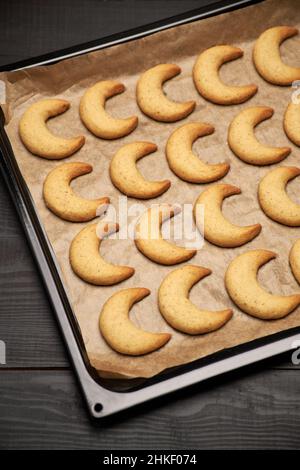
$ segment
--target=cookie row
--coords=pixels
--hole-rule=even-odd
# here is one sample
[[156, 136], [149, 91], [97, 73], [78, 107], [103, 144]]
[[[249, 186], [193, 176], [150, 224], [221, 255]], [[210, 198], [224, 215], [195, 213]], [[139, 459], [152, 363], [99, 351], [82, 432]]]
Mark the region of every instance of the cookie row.
[[[111, 222], [100, 221], [99, 223], [92, 224], [85, 227], [75, 236], [70, 246], [69, 257], [71, 266], [74, 272], [84, 281], [99, 286], [116, 284], [130, 277], [134, 274], [134, 269], [129, 267], [117, 266], [106, 262], [99, 251], [103, 239], [111, 234], [119, 230], [119, 225]], [[140, 252], [149, 259], [159, 264], [166, 265], [175, 265], [186, 261], [190, 259], [196, 254], [196, 250], [184, 248], [164, 239], [161, 233], [161, 224], [167, 219], [172, 217], [180, 211], [180, 207], [164, 204], [157, 206], [153, 206], [143, 214], [136, 225], [135, 232], [135, 245]]]
[[[216, 184], [202, 192], [196, 201], [194, 207], [194, 216], [196, 224], [200, 223], [201, 230], [201, 215], [198, 211], [204, 210], [204, 238], [213, 244], [225, 248], [232, 248], [246, 244], [259, 234], [262, 228], [260, 224], [255, 224], [248, 226], [240, 226], [233, 224], [224, 217], [221, 209], [224, 198], [240, 193], [240, 189], [234, 186], [225, 184]], [[99, 253], [100, 244], [105, 235], [109, 235], [113, 226], [118, 230], [115, 224], [101, 222], [84, 228], [75, 236], [70, 249], [70, 263], [75, 273], [83, 280], [98, 285], [108, 285], [115, 284], [131, 276], [134, 272], [133, 268], [114, 267], [105, 263]], [[196, 250], [184, 248], [164, 239], [161, 233], [161, 226], [164, 221], [180, 212], [180, 207], [166, 204], [154, 205], [142, 214], [135, 228], [135, 244], [139, 251], [151, 261], [164, 265], [172, 265], [184, 262], [192, 258], [196, 254]], [[278, 222], [293, 226], [300, 226], [300, 206], [292, 202], [283, 191], [283, 182], [300, 174], [300, 169], [292, 167], [282, 167], [271, 171], [262, 180], [259, 186], [259, 202], [267, 215]]]
[[[93, 166], [80, 162], [73, 162], [60, 165], [50, 172], [44, 183], [43, 192], [45, 203], [50, 210], [64, 220], [76, 222], [86, 222], [104, 213], [109, 205], [109, 198], [105, 197], [94, 200], [89, 200], [75, 194], [69, 184], [72, 179], [91, 171]], [[240, 246], [250, 241], [260, 233], [262, 225], [239, 226], [232, 223], [223, 216], [222, 205], [224, 198], [242, 193], [239, 187], [220, 183], [209, 187], [202, 192], [197, 199], [194, 206], [194, 218], [201, 231], [201, 216], [204, 212], [204, 237], [211, 243], [218, 246], [230, 248]], [[166, 204], [154, 205], [142, 215], [136, 227], [136, 247], [150, 259], [161, 264], [175, 264], [191, 258], [195, 254], [194, 250], [186, 250], [162, 239], [160, 227], [164, 220], [178, 213], [179, 207]], [[295, 167], [281, 167], [272, 170], [263, 177], [258, 186], [258, 200], [263, 211], [271, 219], [282, 224], [295, 227], [300, 226], [300, 205], [292, 201], [287, 194], [285, 188], [288, 182], [300, 174], [300, 169]]]
[[[20, 120], [19, 131], [22, 140], [27, 149], [34, 154], [45, 158], [54, 159], [66, 158], [81, 148], [85, 141], [84, 135], [69, 139], [54, 136], [47, 128], [45, 124], [48, 118], [64, 113], [70, 106], [67, 101], [56, 99], [46, 99], [33, 104], [24, 114]], [[241, 49], [228, 45], [219, 45], [210, 48], [201, 53], [197, 60], [193, 70], [193, 77], [196, 88], [203, 97], [217, 104], [229, 105], [243, 103], [254, 95], [258, 89], [256, 85], [236, 86], [225, 85], [219, 78], [218, 71], [222, 64], [240, 57], [244, 54]], [[144, 72], [138, 81], [136, 94], [138, 106], [146, 115], [156, 120], [164, 122], [174, 122], [187, 117], [194, 109], [197, 104], [193, 101], [181, 103], [175, 102], [166, 97], [162, 89], [163, 83], [181, 72], [181, 68], [174, 64], [160, 64]], [[87, 90], [81, 99], [79, 111], [82, 122], [95, 136], [106, 139], [114, 139], [126, 136], [136, 128], [138, 123], [138, 118], [134, 116], [124, 119], [113, 118], [105, 110], [105, 100], [125, 91], [123, 84], [111, 80], [98, 82]], [[281, 85], [289, 85], [294, 81], [300, 79], [300, 68], [290, 67], [281, 61], [279, 50], [280, 43], [285, 39], [297, 34], [298, 30], [292, 27], [280, 26], [271, 28], [263, 33], [255, 43], [253, 55], [253, 60], [256, 67], [261, 76], [271, 83]]]
[[[158, 291], [158, 305], [161, 315], [172, 328], [185, 334], [196, 335], [209, 333], [222, 327], [232, 318], [233, 312], [228, 308], [217, 312], [196, 307], [189, 299], [189, 293], [192, 287], [202, 279], [211, 274], [211, 270], [200, 266], [187, 265], [170, 272], [163, 280]], [[270, 293], [260, 286], [257, 280], [257, 274], [260, 267], [276, 257], [276, 253], [266, 250], [250, 250], [238, 256], [231, 261], [225, 273], [225, 287], [232, 301], [244, 312], [256, 318], [264, 320], [273, 320], [285, 317], [300, 305], [300, 294], [288, 295], [276, 295]], [[171, 334], [147, 332], [136, 326], [129, 320], [129, 311], [134, 304], [150, 294], [150, 290], [143, 288], [130, 288], [116, 292], [105, 303], [101, 311], [99, 321], [100, 332], [108, 344], [116, 351], [120, 353], [134, 356], [146, 354], [154, 351], [165, 345], [171, 338]], [[296, 240], [290, 252], [290, 266], [298, 282], [300, 283], [300, 240]]]
[[[166, 156], [170, 169], [182, 180], [193, 183], [207, 183], [215, 181], [225, 176], [231, 167], [228, 163], [209, 164], [201, 160], [192, 150], [192, 145], [199, 138], [214, 133], [214, 128], [211, 124], [196, 122], [190, 122], [176, 129], [171, 134], [166, 145]], [[242, 110], [233, 120], [229, 127], [228, 134], [228, 143], [233, 152], [243, 161], [255, 165], [265, 165], [277, 163], [284, 159], [292, 150], [288, 147], [274, 147], [263, 145], [255, 138], [254, 127], [262, 121], [271, 117], [273, 113], [272, 108], [258, 106]], [[149, 142], [132, 142], [121, 147], [112, 160], [110, 166], [110, 176], [113, 183], [119, 190], [128, 196], [137, 198], [146, 199], [159, 196], [169, 188], [171, 184], [169, 180], [157, 181], [148, 181], [141, 174], [135, 165], [138, 160], [156, 151], [158, 146]], [[287, 134], [294, 143], [300, 144], [300, 104], [291, 104], [287, 108], [284, 120], [284, 127]], [[78, 140], [72, 144], [73, 148], [83, 143]]]
[[[227, 162], [215, 164], [209, 164], [201, 160], [192, 150], [193, 143], [199, 138], [214, 133], [214, 128], [211, 124], [196, 122], [190, 122], [176, 129], [172, 133], [168, 139], [166, 146], [166, 156], [170, 169], [182, 180], [192, 183], [210, 183], [222, 178], [228, 173], [230, 166]], [[273, 114], [273, 108], [259, 106], [245, 109], [238, 114], [229, 126], [228, 135], [228, 142], [231, 149], [240, 159], [249, 164], [262, 166], [278, 163], [288, 156], [291, 151], [291, 147], [277, 147], [267, 146], [259, 142], [254, 135], [254, 127], [264, 120], [270, 118]], [[159, 196], [169, 188], [171, 183], [167, 180], [155, 182], [147, 181], [136, 168], [136, 161], [157, 150], [157, 146], [149, 142], [132, 142], [121, 147], [112, 159], [110, 166], [110, 176], [113, 183], [121, 192], [130, 197], [145, 199]], [[284, 119], [284, 127], [288, 136], [295, 142], [300, 143], [300, 104], [289, 104]]]
[[[202, 161], [192, 151], [192, 144], [197, 138], [211, 134], [214, 130], [213, 126], [205, 123], [198, 123], [192, 122], [184, 125], [173, 131], [167, 142], [166, 153], [168, 163], [172, 171], [183, 180], [194, 183], [207, 183], [215, 181], [226, 175], [230, 167], [228, 163], [208, 164]], [[113, 158], [110, 165], [110, 176], [113, 183], [119, 190], [128, 196], [143, 199], [157, 197], [167, 190], [171, 184], [169, 180], [157, 181], [148, 181], [141, 174], [135, 165], [138, 160], [156, 151], [157, 146], [149, 142], [133, 142], [120, 148]], [[290, 147], [271, 147], [260, 144], [255, 138], [253, 132], [253, 127], [272, 114], [272, 108], [256, 107], [243, 110], [231, 123], [228, 134], [228, 142], [233, 151], [245, 162], [260, 165], [272, 164], [280, 161], [290, 153]], [[81, 163], [71, 163], [58, 167], [50, 173], [46, 180], [45, 191], [50, 194], [47, 199], [51, 200], [52, 188], [57, 178], [57, 189], [64, 183], [69, 183], [72, 178], [88, 173], [93, 169], [90, 165]], [[294, 131], [295, 143], [300, 134], [300, 105], [290, 104], [285, 115], [285, 128], [288, 133]], [[80, 215], [78, 219], [74, 216], [66, 214], [60, 216], [67, 220], [80, 221], [91, 220], [90, 210], [86, 216]], [[92, 214], [101, 203], [108, 203], [108, 198], [102, 198], [93, 202]], [[56, 213], [54, 205], [50, 202], [48, 206]], [[58, 196], [56, 206], [60, 206]], [[68, 194], [73, 193], [68, 187]], [[46, 191], [49, 185], [51, 191]], [[87, 203], [91, 209], [92, 203]], [[64, 195], [61, 202], [65, 200]]]

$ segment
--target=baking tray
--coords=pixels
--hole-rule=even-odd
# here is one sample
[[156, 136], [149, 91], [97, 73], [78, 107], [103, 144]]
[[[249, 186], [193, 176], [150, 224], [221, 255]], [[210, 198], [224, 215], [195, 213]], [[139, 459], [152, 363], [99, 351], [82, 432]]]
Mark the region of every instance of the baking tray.
[[[90, 365], [76, 319], [64, 288], [56, 258], [35, 208], [31, 195], [20, 171], [4, 127], [5, 117], [0, 108], [0, 167], [38, 265], [69, 352], [91, 416], [95, 418], [101, 418], [207, 379], [295, 348], [300, 342], [300, 327], [290, 329], [231, 348], [226, 349], [186, 365], [167, 370], [151, 379], [115, 380], [101, 378]], [[70, 57], [105, 48], [145, 36], [169, 28], [253, 4], [259, 0], [241, 0], [239, 1], [225, 1], [217, 2], [176, 17], [133, 30], [79, 46], [1, 67], [5, 71], [48, 64]]]

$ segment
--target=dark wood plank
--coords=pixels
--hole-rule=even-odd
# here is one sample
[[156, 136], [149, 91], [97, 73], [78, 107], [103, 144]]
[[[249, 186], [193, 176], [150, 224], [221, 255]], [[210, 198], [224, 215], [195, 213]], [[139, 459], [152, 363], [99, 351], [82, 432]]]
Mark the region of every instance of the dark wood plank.
[[7, 2], [1, 2], [0, 29], [1, 47], [0, 65], [43, 54], [104, 37], [116, 33], [147, 24], [185, 12], [213, 2], [209, 0], [169, 0], [165, 2], [158, 0], [83, 0], [51, 0], [51, 2], [42, 2], [38, 0], [31, 0], [29, 8], [27, 0], [11, 0]]
[[4, 185], [3, 177], [0, 175], [0, 298], [0, 339], [5, 341], [7, 350], [7, 367], [57, 367], [68, 366], [69, 362], [48, 299], [22, 228], [18, 220], [17, 215]]
[[219, 448], [230, 449], [276, 449], [280, 448], [291, 449], [300, 448], [300, 377], [298, 371], [266, 371], [259, 369], [236, 373], [192, 388], [163, 399], [155, 403], [150, 403], [130, 412], [102, 422], [97, 426], [90, 422], [82, 404], [81, 398], [71, 372], [65, 371], [22, 372], [22, 373], [0, 371], [0, 447], [12, 449], [45, 449], [138, 449], [215, 449]]

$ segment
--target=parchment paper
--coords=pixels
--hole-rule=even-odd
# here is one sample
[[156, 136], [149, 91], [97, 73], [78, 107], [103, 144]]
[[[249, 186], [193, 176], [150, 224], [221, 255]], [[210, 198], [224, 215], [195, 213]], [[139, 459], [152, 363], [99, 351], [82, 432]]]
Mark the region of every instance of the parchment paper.
[[[237, 255], [253, 248], [271, 249], [279, 254], [278, 258], [264, 267], [259, 274], [260, 283], [275, 293], [290, 294], [300, 290], [288, 266], [288, 254], [294, 240], [300, 236], [300, 228], [288, 228], [271, 221], [260, 210], [256, 195], [258, 182], [272, 167], [256, 167], [245, 164], [232, 154], [227, 144], [227, 127], [240, 110], [253, 105], [271, 106], [276, 110], [273, 118], [259, 125], [256, 133], [258, 138], [267, 144], [292, 147], [292, 153], [281, 165], [299, 165], [299, 151], [285, 136], [282, 126], [283, 113], [291, 98], [292, 88], [272, 86], [263, 81], [255, 71], [251, 58], [254, 41], [264, 29], [276, 25], [300, 26], [300, 14], [299, 3], [292, 0], [271, 0], [241, 10], [174, 28], [125, 44], [60, 62], [54, 65], [1, 74], [0, 78], [6, 82], [7, 103], [6, 110], [8, 123], [6, 128], [22, 173], [28, 185], [58, 260], [69, 297], [81, 329], [90, 362], [102, 374], [116, 374], [129, 377], [150, 377], [169, 367], [189, 362], [217, 351], [283, 330], [300, 325], [300, 308], [287, 317], [276, 321], [263, 321], [244, 314], [230, 300], [224, 288], [224, 273], [229, 262]], [[231, 170], [222, 181], [242, 187], [242, 195], [227, 199], [224, 205], [224, 214], [233, 222], [244, 225], [260, 222], [264, 229], [256, 239], [244, 246], [234, 249], [221, 249], [206, 242], [190, 263], [212, 268], [213, 274], [193, 287], [190, 298], [195, 304], [210, 309], [233, 308], [234, 318], [218, 331], [205, 335], [192, 337], [175, 331], [165, 323], [157, 308], [157, 290], [164, 277], [176, 267], [160, 266], [146, 259], [136, 248], [132, 240], [107, 240], [102, 243], [101, 252], [108, 261], [136, 267], [136, 275], [115, 287], [93, 287], [76, 277], [70, 268], [68, 254], [71, 239], [86, 225], [62, 221], [45, 207], [42, 197], [43, 181], [50, 170], [66, 161], [80, 161], [92, 163], [94, 172], [74, 180], [73, 189], [84, 197], [92, 198], [107, 195], [115, 205], [120, 194], [109, 181], [108, 170], [111, 158], [123, 144], [139, 140], [149, 140], [158, 144], [159, 152], [145, 158], [138, 166], [145, 177], [151, 179], [171, 179], [172, 187], [153, 202], [192, 203], [207, 185], [188, 184], [180, 180], [169, 170], [164, 153], [167, 138], [175, 128], [189, 121], [203, 121], [213, 124], [216, 130], [213, 135], [199, 140], [193, 149], [208, 162], [230, 161]], [[99, 333], [98, 320], [102, 305], [113, 293], [121, 289], [136, 286], [149, 287], [153, 294], [132, 308], [131, 319], [144, 330], [172, 333], [172, 339], [165, 347], [149, 355], [134, 358], [115, 353], [105, 342]], [[45, 97], [60, 97], [71, 101], [71, 110], [47, 123], [53, 132], [66, 137], [82, 134], [86, 135], [86, 143], [78, 153], [63, 161], [49, 161], [31, 155], [22, 144], [18, 135], [18, 122], [25, 109], [31, 104]], [[230, 84], [256, 83], [259, 87], [258, 95], [242, 105], [223, 107], [206, 102], [196, 91], [191, 76], [193, 65], [198, 54], [210, 46], [226, 43], [241, 46], [245, 57], [222, 66], [221, 77]], [[135, 85], [140, 74], [157, 63], [178, 63], [182, 68], [181, 74], [163, 87], [169, 97], [179, 101], [194, 100], [198, 103], [196, 109], [185, 121], [172, 124], [154, 122], [140, 112], [135, 100]], [[139, 115], [139, 126], [130, 136], [114, 141], [101, 140], [89, 133], [80, 121], [78, 110], [79, 100], [87, 88], [98, 80], [117, 79], [126, 85], [127, 91], [107, 102], [107, 110], [117, 117]], [[296, 37], [285, 42], [282, 47], [282, 59], [292, 65], [299, 65], [300, 38]], [[288, 193], [299, 203], [299, 178], [288, 185]], [[139, 202], [130, 198], [128, 204]], [[148, 208], [153, 201], [145, 201]]]

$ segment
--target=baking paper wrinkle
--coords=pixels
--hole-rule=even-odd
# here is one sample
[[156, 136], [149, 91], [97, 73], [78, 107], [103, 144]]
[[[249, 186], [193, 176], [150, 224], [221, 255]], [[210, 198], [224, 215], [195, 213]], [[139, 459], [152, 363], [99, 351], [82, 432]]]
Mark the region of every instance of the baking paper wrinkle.
[[[291, 98], [292, 88], [268, 85], [255, 71], [251, 58], [254, 41], [265, 28], [277, 25], [289, 25], [300, 26], [300, 13], [297, 3], [291, 0], [270, 0], [247, 8], [174, 28], [134, 41], [66, 60], [56, 64], [10, 73], [2, 73], [0, 78], [6, 82], [7, 99], [6, 114], [8, 121], [6, 128], [22, 173], [29, 187], [59, 263], [66, 288], [82, 332], [90, 362], [100, 373], [132, 377], [150, 377], [167, 368], [192, 361], [220, 350], [280, 331], [300, 325], [300, 308], [285, 318], [267, 322], [250, 317], [239, 310], [229, 299], [224, 286], [224, 274], [229, 262], [237, 255], [251, 249], [268, 249], [277, 252], [279, 256], [260, 270], [259, 279], [265, 288], [275, 293], [289, 294], [299, 292], [300, 288], [293, 277], [288, 264], [288, 254], [293, 242], [300, 236], [300, 229], [285, 227], [270, 220], [260, 210], [256, 194], [258, 181], [271, 169], [281, 165], [299, 165], [299, 149], [288, 141], [282, 127], [283, 114]], [[79, 279], [71, 270], [68, 258], [69, 243], [86, 224], [65, 222], [54, 215], [45, 207], [42, 197], [42, 186], [47, 173], [64, 162], [81, 161], [93, 164], [93, 172], [77, 179], [72, 184], [73, 190], [90, 199], [108, 195], [115, 206], [121, 194], [113, 187], [108, 174], [109, 164], [116, 151], [124, 144], [140, 140], [152, 141], [158, 145], [158, 151], [137, 163], [145, 177], [151, 179], [171, 179], [172, 185], [168, 191], [155, 200], [142, 201], [146, 208], [153, 203], [194, 203], [201, 191], [210, 186], [184, 183], [170, 171], [164, 155], [166, 142], [171, 132], [182, 124], [194, 121], [208, 122], [215, 126], [215, 133], [197, 141], [194, 148], [196, 154], [211, 162], [230, 161], [231, 170], [220, 182], [236, 185], [242, 189], [242, 194], [227, 198], [224, 204], [224, 214], [234, 223], [242, 225], [261, 223], [263, 227], [260, 235], [248, 244], [234, 249], [223, 249], [205, 242], [203, 247], [189, 263], [212, 268], [212, 274], [192, 288], [190, 299], [201, 308], [218, 310], [230, 307], [234, 310], [234, 317], [221, 329], [213, 333], [193, 337], [174, 331], [164, 320], [157, 307], [157, 290], [164, 277], [176, 267], [160, 266], [148, 260], [136, 249], [133, 241], [105, 239], [101, 246], [101, 254], [111, 262], [136, 268], [136, 275], [116, 286], [108, 287], [91, 286]], [[112, 294], [120, 289], [137, 286], [150, 288], [152, 294], [134, 306], [129, 316], [141, 327], [150, 331], [172, 333], [172, 339], [166, 346], [151, 354], [134, 358], [116, 353], [105, 342], [99, 333], [98, 320], [102, 305]], [[23, 146], [18, 135], [18, 122], [25, 109], [33, 103], [47, 97], [65, 98], [71, 102], [71, 108], [64, 114], [49, 121], [49, 128], [58, 135], [70, 137], [85, 134], [86, 143], [81, 150], [68, 159], [54, 162], [33, 156]], [[207, 48], [220, 43], [227, 43], [243, 48], [245, 56], [222, 67], [221, 75], [225, 82], [243, 85], [253, 83], [258, 85], [259, 91], [252, 99], [242, 105], [220, 106], [209, 103], [199, 96], [193, 84], [192, 69], [197, 55]], [[274, 116], [256, 129], [257, 137], [273, 146], [292, 146], [292, 154], [279, 164], [268, 167], [255, 167], [241, 162], [230, 150], [226, 141], [228, 124], [241, 110], [254, 105], [271, 106], [275, 111]], [[196, 100], [196, 111], [183, 121], [172, 124], [155, 122], [141, 113], [135, 100], [135, 85], [140, 73], [159, 63], [176, 63], [182, 67], [183, 72], [164, 86], [165, 93], [173, 99], [180, 101]], [[116, 117], [139, 116], [139, 125], [133, 133], [121, 139], [106, 141], [94, 137], [82, 124], [78, 112], [80, 99], [85, 90], [99, 80], [116, 79], [126, 85], [126, 91], [107, 102], [107, 109]], [[288, 39], [281, 47], [283, 60], [292, 65], [299, 65], [300, 37]], [[298, 179], [290, 184], [289, 193], [296, 201], [299, 185]], [[129, 206], [138, 200], [128, 199]]]

